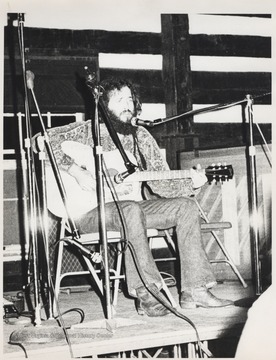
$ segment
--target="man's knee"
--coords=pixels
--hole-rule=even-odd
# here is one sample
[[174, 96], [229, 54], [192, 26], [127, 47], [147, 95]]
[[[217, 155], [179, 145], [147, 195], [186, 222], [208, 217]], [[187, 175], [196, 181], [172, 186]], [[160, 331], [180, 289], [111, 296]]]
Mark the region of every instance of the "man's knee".
[[124, 201], [123, 207], [124, 211], [125, 214], [132, 217], [136, 216], [140, 216], [143, 212], [142, 207], [137, 202], [133, 201]]
[[181, 210], [185, 212], [187, 212], [188, 211], [191, 216], [194, 215], [198, 216], [199, 214], [199, 210], [197, 205], [193, 198], [183, 197], [179, 198], [178, 199], [180, 203], [181, 209]]

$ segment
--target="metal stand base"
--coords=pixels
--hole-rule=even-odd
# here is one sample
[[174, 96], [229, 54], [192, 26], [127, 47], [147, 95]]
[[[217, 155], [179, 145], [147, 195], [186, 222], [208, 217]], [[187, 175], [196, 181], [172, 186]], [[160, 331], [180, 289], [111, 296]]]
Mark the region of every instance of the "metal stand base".
[[140, 320], [131, 319], [123, 318], [116, 318], [112, 319], [97, 320], [89, 322], [77, 324], [72, 326], [72, 329], [105, 329], [112, 333], [114, 333], [118, 327], [119, 328], [129, 326], [140, 325], [144, 325], [146, 321]]

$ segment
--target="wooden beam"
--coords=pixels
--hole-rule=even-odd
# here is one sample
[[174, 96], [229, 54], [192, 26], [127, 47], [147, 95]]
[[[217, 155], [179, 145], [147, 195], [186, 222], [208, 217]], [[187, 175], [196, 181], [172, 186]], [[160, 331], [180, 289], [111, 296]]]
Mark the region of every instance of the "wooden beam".
[[271, 73], [265, 72], [209, 72], [200, 71], [196, 72], [192, 72], [193, 94], [192, 96], [194, 104], [213, 104], [243, 100], [246, 94], [250, 94], [259, 98], [254, 99], [254, 103], [259, 104], [271, 104], [271, 89], [272, 85], [271, 80]]
[[190, 37], [190, 51], [191, 55], [198, 56], [228, 56], [251, 57], [271, 58], [271, 38], [269, 37], [256, 36], [226, 35], [193, 34]]
[[[54, 49], [56, 55], [61, 54], [61, 55], [90, 56], [100, 52], [106, 53], [151, 54], [162, 54], [162, 33], [123, 31], [85, 30], [55, 29], [33, 28], [25, 28], [26, 46], [32, 55], [39, 54], [45, 56], [51, 54]], [[190, 34], [190, 55], [203, 56], [233, 56], [254, 57], [271, 58], [271, 37], [259, 36], [207, 34]], [[5, 49], [12, 44], [18, 50], [17, 34], [14, 27], [5, 27]], [[178, 16], [184, 17], [188, 15], [183, 14]]]
[[[161, 18], [162, 32], [162, 44], [163, 66], [163, 84], [165, 93], [166, 115], [169, 116], [180, 114], [186, 111], [191, 110], [192, 106], [191, 95], [192, 91], [190, 63], [189, 30], [188, 15], [174, 15], [162, 14]], [[180, 125], [176, 122], [167, 124], [167, 131], [174, 133], [179, 130]]]
[[[93, 30], [48, 29], [42, 28], [31, 28], [25, 27], [25, 38], [26, 46], [32, 54], [42, 54], [46, 55], [55, 51], [56, 55], [60, 54], [67, 55], [84, 55], [91, 56], [98, 52], [109, 53], [122, 53], [161, 54], [161, 37], [160, 33], [141, 32], [129, 31], [115, 31]], [[5, 27], [5, 49], [10, 43], [14, 43], [15, 47], [18, 49], [17, 35], [15, 31], [14, 27]]]
[[[192, 109], [192, 84], [191, 79], [190, 56], [189, 31], [189, 26], [188, 15], [184, 14], [179, 15], [161, 14], [162, 37], [163, 77], [164, 96], [166, 108], [166, 116], [168, 117], [184, 113]], [[185, 121], [177, 120], [165, 124], [167, 136], [174, 136], [177, 134], [182, 134], [192, 132], [192, 119], [187, 118]], [[171, 151], [171, 143], [167, 151], [167, 160], [172, 169], [177, 167], [177, 158], [176, 153]], [[173, 146], [174, 150], [178, 150]]]

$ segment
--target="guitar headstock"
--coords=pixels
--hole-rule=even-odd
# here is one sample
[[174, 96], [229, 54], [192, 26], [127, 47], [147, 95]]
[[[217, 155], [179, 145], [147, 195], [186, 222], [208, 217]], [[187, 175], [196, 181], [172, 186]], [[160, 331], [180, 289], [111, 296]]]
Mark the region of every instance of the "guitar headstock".
[[217, 164], [213, 164], [205, 169], [205, 174], [207, 178], [209, 183], [210, 183], [215, 180], [217, 182], [223, 182], [233, 178], [234, 173], [232, 165], [228, 165], [219, 163]]

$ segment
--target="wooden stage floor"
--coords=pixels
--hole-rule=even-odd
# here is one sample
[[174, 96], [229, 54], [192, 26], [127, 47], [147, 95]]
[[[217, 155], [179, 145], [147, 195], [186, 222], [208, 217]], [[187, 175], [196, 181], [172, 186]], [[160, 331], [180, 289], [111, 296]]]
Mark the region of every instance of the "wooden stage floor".
[[[63, 316], [64, 323], [68, 327], [69, 347], [65, 339], [64, 333], [55, 320], [49, 320], [43, 321], [41, 326], [17, 324], [3, 324], [3, 359], [24, 359], [26, 354], [29, 359], [50, 359], [52, 355], [57, 360], [75, 357], [113, 357], [109, 354], [118, 354], [114, 357], [146, 357], [158, 348], [164, 348], [159, 357], [173, 357], [163, 355], [173, 350], [175, 357], [191, 357], [187, 347], [196, 341], [196, 334], [191, 325], [182, 319], [172, 314], [159, 318], [152, 318], [145, 316], [139, 316], [136, 311], [133, 299], [125, 297], [123, 293], [119, 293], [118, 304], [116, 308], [116, 313], [106, 327], [106, 321], [101, 303], [95, 291], [85, 291], [61, 293], [59, 297], [59, 305], [61, 313], [72, 310]], [[199, 308], [190, 310], [177, 309], [191, 320], [195, 325], [198, 331], [200, 339], [208, 350], [208, 344], [215, 339], [239, 338], [242, 329], [246, 320], [248, 308], [244, 306], [245, 300], [254, 298], [254, 292], [251, 285], [244, 289], [239, 282], [231, 281], [216, 286], [212, 291], [216, 296], [232, 299], [238, 306], [232, 306], [224, 308], [210, 309]], [[176, 300], [178, 300], [177, 288], [171, 287], [171, 292]], [[81, 310], [85, 316], [80, 328], [78, 327], [81, 320]], [[10, 344], [10, 338], [22, 345]], [[41, 314], [42, 319], [44, 313], [42, 309]], [[78, 324], [75, 329], [73, 324]]]

